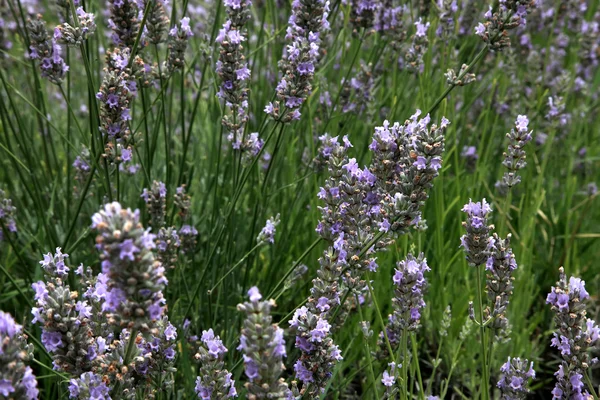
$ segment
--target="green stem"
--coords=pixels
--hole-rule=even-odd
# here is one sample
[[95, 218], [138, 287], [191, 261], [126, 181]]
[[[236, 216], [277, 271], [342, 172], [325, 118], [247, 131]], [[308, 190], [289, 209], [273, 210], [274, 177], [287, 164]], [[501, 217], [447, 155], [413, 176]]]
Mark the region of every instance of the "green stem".
[[481, 394], [483, 399], [485, 400], [489, 399], [489, 380], [487, 372], [488, 371], [487, 362], [487, 343], [485, 339], [485, 327], [483, 326], [484, 312], [483, 308], [482, 287], [481, 271], [480, 267], [477, 267], [477, 291], [480, 313], [481, 325], [480, 323], [481, 347], [481, 357], [482, 363], [481, 367], [482, 375]]

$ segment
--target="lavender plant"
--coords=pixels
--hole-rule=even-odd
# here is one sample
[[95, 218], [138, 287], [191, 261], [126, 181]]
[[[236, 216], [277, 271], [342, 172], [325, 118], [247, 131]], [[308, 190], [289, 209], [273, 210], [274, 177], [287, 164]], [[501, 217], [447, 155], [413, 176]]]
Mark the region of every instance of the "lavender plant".
[[27, 343], [27, 336], [23, 332], [23, 327], [15, 322], [10, 314], [0, 311], [0, 396], [7, 399], [21, 399], [32, 400], [38, 398], [39, 391], [37, 388], [37, 381], [31, 368], [25, 364], [33, 358], [33, 346]]

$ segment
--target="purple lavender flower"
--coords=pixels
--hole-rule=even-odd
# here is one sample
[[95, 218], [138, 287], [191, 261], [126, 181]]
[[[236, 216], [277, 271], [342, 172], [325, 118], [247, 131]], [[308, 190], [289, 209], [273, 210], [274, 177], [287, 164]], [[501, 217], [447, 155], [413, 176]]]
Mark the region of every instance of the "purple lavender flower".
[[36, 19], [29, 21], [27, 26], [31, 40], [30, 53], [31, 58], [40, 60], [41, 75], [56, 85], [60, 85], [69, 69], [61, 55], [63, 50], [55, 39], [50, 40], [46, 27], [46, 23], [39, 14]]
[[93, 35], [96, 30], [96, 25], [94, 21], [95, 17], [93, 13], [86, 13], [82, 7], [78, 7], [76, 11], [77, 20], [78, 21], [75, 27], [66, 22], [56, 27], [54, 35], [56, 40], [61, 43], [73, 47], [79, 46], [87, 40], [89, 36]]
[[76, 399], [86, 399], [109, 400], [111, 399], [110, 390], [100, 375], [92, 372], [85, 372], [75, 379], [71, 379], [69, 382], [69, 398]]
[[489, 304], [493, 304], [491, 312], [488, 307], [484, 312], [485, 319], [491, 318], [493, 319], [488, 327], [498, 330], [494, 333], [499, 336], [505, 334], [509, 323], [505, 314], [508, 306], [510, 297], [513, 292], [513, 273], [517, 268], [517, 264], [510, 245], [511, 234], [507, 235], [506, 239], [501, 239], [495, 232], [491, 240], [492, 244], [489, 251], [489, 257], [486, 263], [486, 285]]
[[507, 361], [500, 369], [502, 374], [496, 386], [501, 390], [501, 400], [514, 400], [525, 399], [530, 391], [528, 388], [528, 381], [535, 378], [535, 372], [533, 368], [533, 362], [529, 363], [527, 359], [514, 358], [508, 357]]
[[255, 286], [248, 291], [249, 301], [238, 305], [238, 310], [246, 314], [242, 329], [238, 350], [243, 352], [245, 372], [248, 380], [245, 385], [250, 397], [263, 398], [280, 398], [287, 397], [289, 390], [285, 380], [279, 376], [285, 368], [282, 360], [286, 355], [285, 342], [283, 336], [283, 331], [277, 324], [273, 324], [270, 312], [275, 303], [273, 300], [261, 301], [262, 296]]
[[[393, 314], [389, 315], [386, 330], [386, 334], [392, 348], [395, 349], [399, 345], [402, 335], [409, 331], [413, 331], [419, 328], [421, 314], [421, 310], [425, 307], [425, 303], [423, 299], [427, 284], [424, 273], [430, 270], [422, 252], [416, 259], [410, 252], [404, 260], [397, 262], [397, 267], [392, 279], [394, 286], [394, 297], [392, 298]], [[385, 334], [381, 332], [378, 343], [381, 350], [387, 355], [387, 350], [385, 342]]]
[[184, 65], [184, 58], [188, 43], [193, 34], [189, 25], [190, 20], [188, 16], [181, 19], [179, 24], [171, 29], [169, 33], [169, 54], [166, 62], [164, 68], [170, 75], [176, 70], [182, 69]]
[[528, 127], [529, 121], [526, 115], [519, 115], [515, 122], [515, 128], [510, 130], [512, 131], [506, 135], [509, 139], [508, 151], [504, 153], [504, 160], [502, 164], [509, 170], [504, 173], [500, 186], [501, 192], [505, 192], [521, 182], [521, 178], [518, 174], [518, 171], [526, 166], [526, 154], [523, 148], [532, 138], [531, 131], [528, 132]]
[[487, 262], [489, 256], [489, 252], [493, 244], [493, 240], [490, 236], [491, 227], [488, 223], [488, 215], [492, 212], [491, 208], [484, 198], [481, 202], [474, 203], [470, 200], [462, 209], [467, 215], [467, 221], [463, 223], [463, 227], [466, 229], [467, 233], [461, 237], [461, 246], [465, 252], [468, 263], [473, 266], [480, 266]]
[[153, 326], [154, 322], [163, 316], [165, 301], [162, 292], [167, 282], [164, 272], [164, 267], [155, 259], [151, 250], [156, 246], [154, 240], [156, 236], [144, 229], [139, 220], [139, 210], [133, 212], [129, 209], [123, 209], [119, 203], [115, 202], [107, 205], [92, 217], [92, 227], [98, 234], [96, 241], [102, 262], [102, 272], [109, 277], [108, 285], [107, 300], [104, 306], [106, 311], [113, 313], [115, 319], [119, 319], [122, 326], [129, 326], [146, 332]]
[[269, 218], [266, 222], [266, 225], [263, 227], [257, 238], [257, 243], [269, 243], [274, 244], [274, 237], [276, 232], [276, 228], [280, 221], [280, 215], [278, 214], [274, 217]]
[[289, 19], [286, 37], [288, 44], [280, 64], [282, 75], [276, 89], [277, 99], [274, 103], [270, 103], [264, 110], [276, 120], [285, 123], [300, 119], [300, 109], [305, 100], [310, 94], [312, 90], [312, 82], [320, 54], [320, 49], [322, 37], [329, 28], [329, 23], [327, 19], [329, 11], [329, 0], [295, 0], [292, 4], [292, 14]]
[[93, 358], [89, 350], [94, 351], [94, 340], [91, 328], [91, 308], [85, 300], [79, 301], [78, 293], [72, 291], [66, 282], [70, 268], [66, 264], [67, 254], [63, 254], [58, 247], [55, 254], [48, 253], [40, 263], [44, 271], [46, 282], [40, 281], [32, 284], [35, 294], [36, 305], [32, 310], [33, 322], [42, 324], [42, 333], [41, 340], [46, 350], [52, 354], [55, 367], [60, 370], [78, 375], [90, 369]]
[[151, 218], [150, 225], [154, 228], [155, 232], [164, 227], [165, 224], [166, 200], [167, 191], [166, 186], [163, 182], [153, 181], [151, 189], [144, 188], [140, 197], [143, 198]]
[[199, 398], [203, 400], [218, 399], [226, 399], [236, 397], [237, 393], [235, 387], [235, 382], [232, 378], [232, 374], [224, 367], [224, 356], [228, 350], [223, 344], [219, 336], [215, 335], [211, 328], [207, 331], [203, 331], [201, 339], [201, 345], [193, 358], [200, 364], [199, 375], [196, 380], [195, 390]]
[[136, 0], [108, 0], [110, 13], [110, 18], [108, 22], [113, 31], [112, 38], [114, 44], [122, 48], [127, 47], [131, 48], [134, 44], [140, 25], [140, 21], [138, 17], [139, 11]]
[[22, 326], [17, 324], [10, 314], [0, 311], [0, 397], [10, 399], [21, 399], [32, 400], [38, 398], [37, 381], [30, 367], [25, 364], [33, 358], [33, 347], [27, 343], [27, 336], [22, 333]]
[[589, 394], [585, 389], [585, 385], [582, 381], [583, 376], [591, 366], [597, 362], [596, 358], [590, 359], [589, 350], [599, 345], [600, 329], [593, 320], [586, 318], [586, 307], [585, 300], [590, 297], [585, 288], [585, 282], [578, 278], [571, 277], [568, 283], [562, 266], [559, 270], [559, 279], [556, 287], [553, 287], [546, 300], [555, 314], [554, 319], [558, 329], [551, 342], [552, 347], [557, 347], [560, 351], [562, 359], [559, 369], [555, 374], [557, 381], [552, 393], [554, 399], [577, 398], [588, 398]]
[[17, 233], [17, 226], [14, 218], [16, 213], [16, 208], [12, 204], [11, 199], [7, 197], [5, 192], [0, 189], [0, 243], [3, 239], [4, 235], [8, 235], [11, 233]]
[[416, 26], [416, 31], [413, 36], [412, 44], [406, 52], [404, 56], [404, 64], [409, 71], [419, 74], [423, 72], [424, 68], [423, 57], [427, 49], [428, 42], [427, 33], [430, 23], [423, 23], [421, 18], [413, 24]]
[[507, 0], [500, 3], [498, 9], [494, 12], [488, 12], [485, 16], [487, 21], [483, 23], [480, 22], [474, 29], [475, 33], [481, 38], [492, 51], [501, 51], [502, 49], [510, 46], [510, 38], [507, 31], [525, 25], [528, 11], [535, 6], [535, 1], [531, 0], [521, 1], [523, 0]]
[[185, 254], [192, 254], [196, 248], [198, 233], [197, 229], [194, 226], [185, 224], [180, 229], [178, 233], [179, 237], [181, 241], [181, 252]]

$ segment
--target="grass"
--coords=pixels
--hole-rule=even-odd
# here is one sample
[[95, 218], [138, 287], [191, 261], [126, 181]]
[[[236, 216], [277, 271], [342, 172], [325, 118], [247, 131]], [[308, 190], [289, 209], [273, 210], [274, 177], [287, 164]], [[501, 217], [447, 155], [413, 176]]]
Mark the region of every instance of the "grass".
[[[191, 223], [200, 231], [194, 253], [181, 255], [168, 275], [167, 299], [170, 319], [178, 328], [189, 317], [194, 334], [212, 327], [230, 350], [225, 361], [238, 383], [245, 381], [240, 352], [236, 351], [243, 317], [236, 309], [252, 285], [277, 300], [273, 319], [287, 330], [290, 314], [306, 300], [325, 244], [315, 231], [321, 203], [316, 195], [328, 172], [312, 169], [310, 162], [318, 153], [316, 137], [326, 132], [333, 136], [348, 135], [354, 146], [351, 153], [361, 165], [369, 163], [368, 145], [375, 127], [387, 120], [403, 122], [417, 109], [428, 110], [436, 121], [445, 115], [452, 123], [447, 131], [444, 164], [422, 213], [429, 228], [399, 237], [388, 251], [377, 255], [380, 269], [371, 275], [372, 300], [352, 312], [334, 337], [345, 358], [336, 368], [324, 397], [382, 397], [381, 374], [387, 365], [372, 358], [381, 326], [391, 312], [392, 278], [395, 264], [409, 252], [424, 252], [431, 268], [422, 325], [407, 343], [413, 358], [403, 371], [406, 375], [405, 396], [422, 399], [424, 394], [458, 398], [496, 398], [499, 368], [509, 356], [533, 359], [538, 376], [532, 385], [538, 398], [549, 398], [560, 356], [549, 344], [554, 325], [545, 298], [558, 276], [558, 266], [586, 280], [594, 303], [598, 302], [599, 213], [596, 196], [588, 194], [587, 184], [598, 181], [599, 154], [598, 93], [600, 74], [594, 68], [583, 92], [574, 90], [578, 64], [582, 62], [580, 33], [561, 28], [570, 41], [560, 65], [566, 79], [553, 85], [545, 68], [553, 61], [548, 49], [557, 45], [557, 35], [550, 29], [537, 30], [535, 16], [527, 26], [539, 59], [518, 44], [519, 33], [511, 32], [514, 49], [492, 54], [475, 34], [456, 34], [445, 42], [434, 35], [440, 21], [434, 3], [424, 18], [431, 23], [423, 72], [416, 75], [397, 65], [403, 50], [396, 49], [387, 37], [351, 26], [351, 6], [333, 0], [329, 31], [312, 92], [302, 109], [302, 120], [286, 125], [272, 121], [261, 111], [274, 95], [290, 4], [266, 0], [253, 5], [246, 50], [251, 68], [248, 133], [258, 131], [266, 142], [264, 152], [248, 166], [240, 166], [238, 153], [231, 149], [220, 122], [224, 108], [215, 96], [220, 81], [213, 68], [219, 54], [215, 38], [225, 17], [222, 2], [202, 4], [208, 13], [200, 15], [190, 9], [195, 1], [173, 2], [173, 21], [187, 14], [197, 25], [187, 50], [185, 68], [153, 86], [141, 88], [133, 104], [131, 126], [135, 136], [134, 160], [141, 168], [134, 176], [111, 169], [102, 156], [105, 140], [99, 130], [96, 96], [103, 74], [103, 51], [111, 47], [101, 2], [86, 1], [85, 10], [96, 13], [98, 31], [81, 46], [64, 53], [71, 70], [60, 87], [42, 78], [36, 63], [24, 56], [30, 41], [23, 24], [29, 17], [25, 5], [11, 0], [1, 13], [18, 27], [9, 33], [13, 47], [0, 55], [0, 185], [16, 208], [17, 234], [6, 231], [0, 245], [0, 306], [39, 339], [40, 329], [31, 325], [32, 282], [43, 278], [38, 260], [58, 246], [70, 255], [71, 265], [85, 264], [99, 271], [99, 259], [89, 218], [109, 199], [142, 210], [145, 225], [150, 220], [140, 193], [156, 179], [167, 184], [167, 220], [179, 224], [172, 195], [184, 182], [191, 197]], [[489, 371], [482, 371], [478, 329], [466, 330], [469, 300], [477, 303], [478, 276], [467, 263], [460, 245], [464, 203], [486, 197], [494, 209], [492, 221], [500, 235], [512, 234], [512, 246], [518, 265], [508, 315], [511, 324], [510, 341], [491, 343]], [[535, 138], [526, 148], [528, 165], [521, 171], [522, 181], [507, 197], [500, 196], [494, 185], [505, 171], [501, 162], [508, 143], [505, 136], [518, 114], [528, 114]], [[349, 80], [357, 74], [363, 61], [373, 78], [373, 93], [364, 110], [342, 113], [342, 78]], [[42, 398], [68, 397], [64, 378], [51, 372], [51, 358], [35, 340], [38, 379]], [[162, 394], [163, 398], [192, 398], [196, 373], [182, 338], [173, 391]], [[282, 216], [273, 245], [257, 247], [255, 240], [266, 219], [278, 213]], [[457, 70], [464, 62], [478, 78], [470, 86], [449, 86], [443, 74], [450, 68]], [[548, 96], [562, 96], [571, 119], [563, 125], [547, 120]], [[87, 179], [77, 181], [73, 163], [84, 147], [90, 151], [92, 172]], [[59, 23], [55, 5], [45, 1], [36, 6], [51, 27]], [[299, 354], [286, 331], [288, 345], [285, 378], [291, 381], [294, 363]], [[166, 60], [166, 45], [138, 49], [148, 61]], [[419, 10], [411, 1], [412, 16], [405, 21], [409, 36], [402, 44], [409, 45]], [[464, 146], [477, 146], [478, 159], [472, 164], [461, 155]], [[600, 5], [592, 0], [582, 18], [590, 21]], [[359, 322], [368, 321], [375, 335], [364, 337]], [[448, 305], [453, 315], [446, 334], [442, 322]], [[291, 281], [300, 263], [309, 266], [306, 274]], [[481, 387], [482, 375], [490, 374], [488, 390]], [[327, 92], [334, 106], [319, 103]], [[587, 315], [597, 319], [598, 307], [593, 306]], [[479, 21], [487, 6], [482, 3], [475, 20]], [[600, 378], [593, 369], [591, 379], [597, 386]], [[544, 143], [535, 143], [542, 133], [548, 136]]]

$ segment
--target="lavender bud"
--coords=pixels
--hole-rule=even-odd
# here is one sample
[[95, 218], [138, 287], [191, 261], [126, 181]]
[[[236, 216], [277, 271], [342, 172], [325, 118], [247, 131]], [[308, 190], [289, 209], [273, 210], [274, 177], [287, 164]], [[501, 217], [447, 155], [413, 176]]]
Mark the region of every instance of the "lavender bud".
[[156, 231], [164, 227], [165, 224], [166, 200], [167, 191], [166, 186], [163, 182], [153, 181], [151, 189], [144, 188], [140, 197], [144, 199], [149, 214], [151, 219], [150, 224], [154, 229]]
[[69, 381], [69, 398], [74, 399], [91, 399], [108, 400], [112, 398], [109, 396], [110, 390], [106, 383], [102, 378], [102, 376], [93, 372], [87, 372], [80, 375], [80, 377]]
[[480, 266], [487, 262], [490, 250], [493, 245], [494, 239], [490, 237], [490, 230], [494, 227], [488, 224], [488, 216], [491, 211], [491, 208], [484, 198], [481, 202], [474, 203], [470, 200], [462, 209], [467, 215], [467, 221], [462, 223], [467, 233], [461, 237], [461, 246], [465, 252], [468, 263], [472, 266]]
[[139, 210], [133, 212], [129, 209], [123, 209], [119, 203], [115, 202], [105, 205], [104, 209], [93, 215], [92, 220], [92, 228], [97, 231], [96, 246], [100, 252], [102, 272], [109, 277], [108, 288], [104, 309], [109, 312], [114, 313], [115, 318], [120, 320], [121, 326], [134, 328], [145, 332], [161, 318], [164, 312], [164, 300], [162, 292], [168, 282], [164, 274], [164, 268], [154, 256], [151, 250], [155, 247], [155, 235], [144, 229], [139, 220]]
[[529, 380], [535, 378], [535, 372], [533, 368], [533, 362], [529, 363], [527, 359], [514, 358], [508, 357], [507, 361], [500, 369], [502, 374], [496, 386], [501, 390], [501, 400], [516, 400], [525, 399], [530, 391], [527, 386]]
[[274, 300], [260, 301], [262, 297], [257, 287], [253, 287], [248, 291], [249, 301], [237, 306], [239, 311], [246, 313], [246, 318], [243, 324], [238, 350], [243, 352], [244, 363], [246, 376], [249, 380], [245, 385], [250, 398], [263, 399], [287, 397], [289, 390], [281, 374], [285, 368], [282, 360], [286, 355], [285, 342], [283, 336], [283, 329], [272, 323], [272, 318], [270, 314], [271, 309], [275, 304]]
[[447, 40], [454, 35], [455, 27], [455, 16], [458, 11], [458, 5], [456, 0], [438, 0], [437, 4], [439, 11], [439, 18], [438, 27], [436, 31], [436, 35], [442, 38]]
[[403, 365], [392, 362], [387, 365], [391, 368], [388, 370], [386, 369], [383, 373], [381, 381], [385, 389], [384, 399], [393, 399], [397, 398], [399, 390], [397, 384], [396, 386], [396, 381]]
[[161, 382], [162, 386], [156, 389], [161, 391], [169, 388], [173, 386], [173, 373], [177, 371], [174, 367], [176, 356], [176, 346], [177, 332], [174, 326], [170, 323], [166, 317], [157, 322], [155, 331], [148, 338], [140, 337], [141, 340], [136, 341], [139, 355], [135, 359], [135, 368], [136, 372], [154, 382]]
[[38, 398], [37, 380], [31, 368], [24, 363], [27, 362], [33, 358], [33, 346], [27, 343], [27, 336], [22, 333], [22, 326], [17, 324], [10, 314], [0, 311], [0, 397], [10, 399], [20, 399], [33, 400]]
[[446, 81], [449, 85], [454, 86], [464, 86], [476, 81], [476, 75], [472, 73], [466, 73], [468, 66], [469, 65], [463, 64], [458, 74], [455, 73], [453, 69], [448, 69], [444, 75], [447, 79]]
[[222, 400], [237, 397], [237, 393], [234, 385], [235, 381], [232, 378], [232, 373], [225, 369], [224, 356], [228, 350], [223, 344], [219, 336], [215, 335], [211, 328], [207, 331], [203, 331], [201, 339], [201, 345], [194, 358], [200, 364], [199, 375], [196, 380], [195, 391], [200, 399], [205, 400]]

